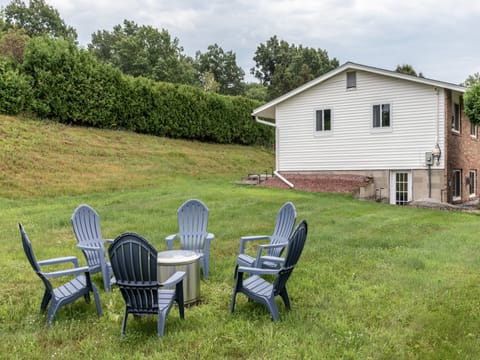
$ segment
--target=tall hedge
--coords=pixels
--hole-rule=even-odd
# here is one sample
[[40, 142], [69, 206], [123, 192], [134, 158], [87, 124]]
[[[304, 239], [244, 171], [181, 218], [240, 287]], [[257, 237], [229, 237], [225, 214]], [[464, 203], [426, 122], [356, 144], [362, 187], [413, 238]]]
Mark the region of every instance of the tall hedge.
[[206, 92], [202, 89], [188, 86], [157, 82], [143, 78], [135, 78], [122, 74], [119, 70], [98, 61], [88, 52], [79, 48], [70, 41], [45, 37], [38, 37], [30, 40], [25, 50], [24, 60], [18, 74], [30, 80], [32, 96], [29, 109], [40, 117], [52, 119], [60, 122], [108, 128], [120, 128], [154, 135], [219, 143], [254, 144], [269, 144], [273, 142], [273, 132], [271, 128], [255, 123], [250, 115], [253, 109], [262, 103], [241, 97], [230, 97]]

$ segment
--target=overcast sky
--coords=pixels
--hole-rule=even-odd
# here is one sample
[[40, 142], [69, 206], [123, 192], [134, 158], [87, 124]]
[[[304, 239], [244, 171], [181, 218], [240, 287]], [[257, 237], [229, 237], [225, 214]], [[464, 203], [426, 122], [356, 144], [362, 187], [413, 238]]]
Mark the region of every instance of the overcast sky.
[[[247, 81], [254, 81], [248, 70], [255, 65], [252, 59], [258, 45], [265, 42], [273, 35], [292, 44], [324, 49], [328, 52], [330, 58], [336, 57], [341, 64], [350, 61], [391, 70], [395, 69], [398, 64], [411, 64], [417, 72], [422, 72], [425, 77], [459, 84], [474, 72], [480, 72], [480, 1], [476, 0], [129, 0], [45, 0], [48, 4], [56, 8], [66, 23], [77, 30], [80, 44], [84, 46], [91, 42], [91, 34], [99, 30], [112, 31], [114, 25], [123, 23], [124, 19], [132, 20], [141, 25], [149, 25], [159, 29], [166, 29], [172, 37], [178, 37], [185, 54], [194, 57], [197, 50], [206, 52], [208, 45], [216, 43], [226, 51], [232, 50], [237, 55], [237, 64], [244, 69]], [[0, 0], [1, 7], [7, 5], [10, 0]]]

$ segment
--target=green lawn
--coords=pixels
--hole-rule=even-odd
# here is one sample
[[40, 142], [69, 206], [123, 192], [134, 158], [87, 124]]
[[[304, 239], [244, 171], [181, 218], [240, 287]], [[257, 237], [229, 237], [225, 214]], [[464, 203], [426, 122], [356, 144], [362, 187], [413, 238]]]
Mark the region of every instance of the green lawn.
[[[261, 149], [170, 140], [122, 132], [70, 127], [0, 116], [0, 230], [1, 292], [0, 301], [0, 357], [10, 359], [147, 358], [334, 359], [480, 359], [480, 261], [479, 218], [477, 214], [405, 208], [355, 200], [349, 195], [312, 193], [235, 185], [236, 181], [245, 173], [263, 171], [273, 166], [273, 154]], [[80, 203], [89, 203], [100, 215], [104, 237], [112, 238], [126, 231], [134, 231], [149, 239], [159, 251], [167, 249], [163, 238], [176, 231], [176, 208], [191, 197], [202, 199], [210, 209], [209, 231], [216, 235], [212, 248], [209, 280], [201, 282], [201, 304], [187, 308], [184, 321], [180, 321], [177, 309], [173, 308], [168, 318], [163, 339], [157, 339], [156, 317], [128, 321], [126, 336], [119, 336], [124, 306], [119, 290], [104, 293], [100, 274], [93, 278], [99, 289], [104, 315], [98, 319], [94, 304], [86, 304], [82, 299], [61, 309], [52, 327], [46, 327], [44, 315], [38, 313], [44, 286], [28, 264], [22, 249], [17, 223], [22, 221], [39, 259], [76, 254], [83, 265], [85, 261], [76, 246], [69, 216]], [[308, 220], [309, 233], [304, 253], [288, 284], [293, 311], [287, 312], [279, 299], [281, 321], [273, 324], [266, 309], [238, 294], [235, 314], [229, 314], [234, 268], [240, 235], [271, 234], [278, 209], [286, 200], [296, 204], [299, 219]]]

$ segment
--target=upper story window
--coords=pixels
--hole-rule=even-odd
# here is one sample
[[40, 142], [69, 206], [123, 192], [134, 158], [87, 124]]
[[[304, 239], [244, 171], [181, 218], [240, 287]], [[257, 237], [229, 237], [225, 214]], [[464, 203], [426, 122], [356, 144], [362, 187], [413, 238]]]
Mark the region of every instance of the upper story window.
[[477, 126], [475, 124], [471, 123], [470, 124], [470, 136], [473, 138], [477, 138]]
[[456, 132], [460, 132], [461, 129], [460, 124], [460, 104], [458, 103], [454, 103], [453, 105], [452, 124], [452, 131]]
[[356, 71], [350, 71], [346, 73], [346, 88], [349, 89], [355, 89], [356, 87]]
[[373, 128], [383, 128], [390, 127], [391, 123], [391, 115], [390, 104], [381, 104], [377, 105], [373, 105]]
[[332, 127], [332, 113], [331, 109], [325, 109], [321, 110], [316, 110], [315, 115], [316, 113], [316, 122], [315, 129], [317, 132], [324, 131], [330, 131]]

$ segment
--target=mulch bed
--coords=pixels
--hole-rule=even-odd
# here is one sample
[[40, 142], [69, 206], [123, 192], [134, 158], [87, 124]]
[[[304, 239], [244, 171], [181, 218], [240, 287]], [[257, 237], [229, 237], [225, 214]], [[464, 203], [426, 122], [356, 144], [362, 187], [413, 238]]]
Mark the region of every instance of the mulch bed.
[[[358, 190], [360, 187], [368, 185], [370, 180], [368, 177], [357, 175], [332, 175], [309, 174], [289, 173], [287, 174], [281, 174], [282, 176], [295, 185], [295, 189], [299, 190], [315, 192], [329, 192], [346, 193]], [[275, 176], [264, 181], [260, 185], [262, 186], [275, 187], [288, 189], [288, 185]]]

